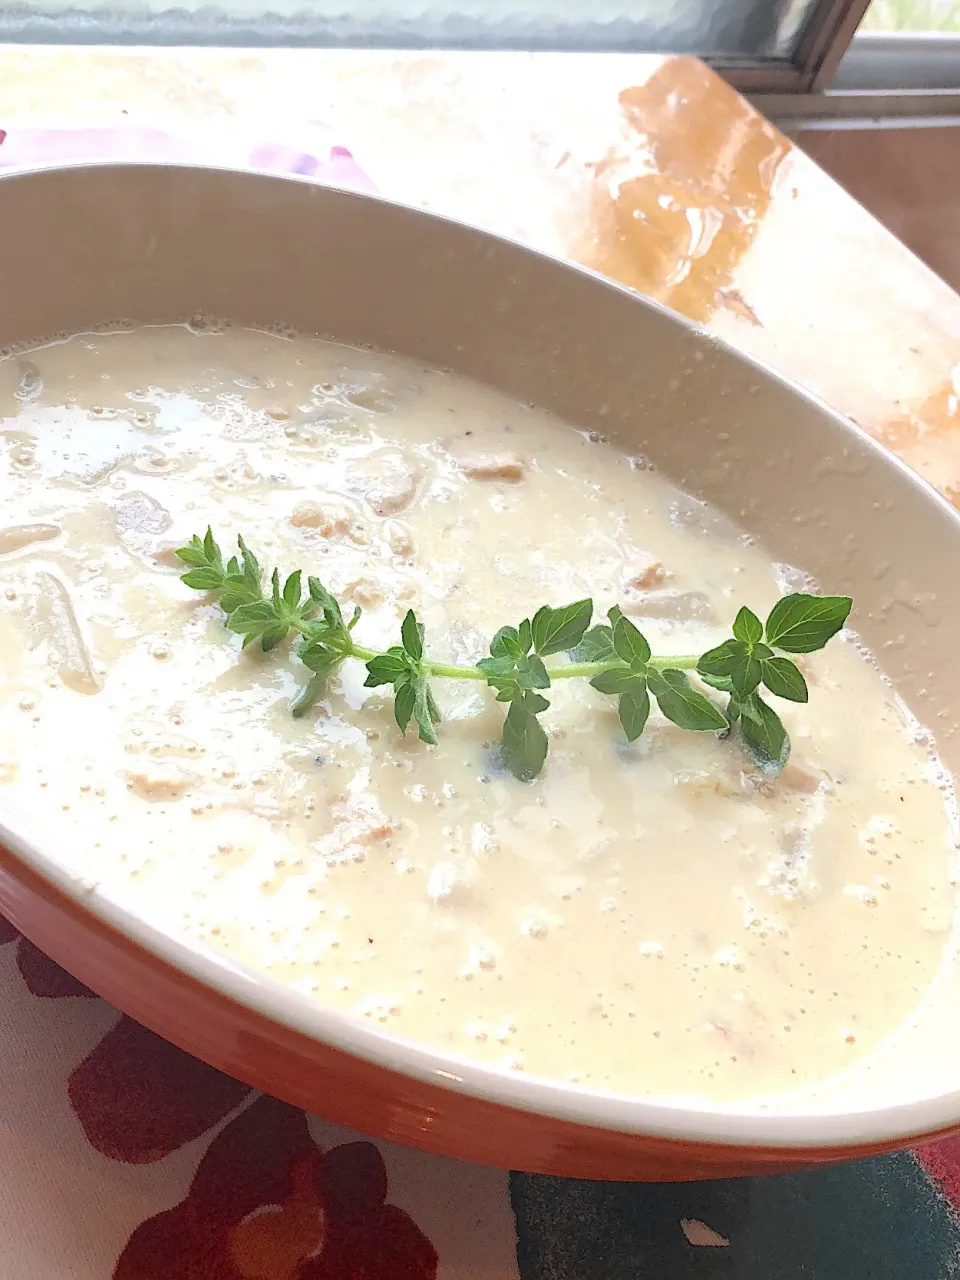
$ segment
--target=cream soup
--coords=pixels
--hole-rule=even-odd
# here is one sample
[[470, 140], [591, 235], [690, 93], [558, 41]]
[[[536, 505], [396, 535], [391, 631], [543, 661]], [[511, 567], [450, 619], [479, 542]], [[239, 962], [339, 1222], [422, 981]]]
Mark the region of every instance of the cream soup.
[[365, 690], [363, 665], [351, 661], [308, 717], [296, 721], [288, 708], [305, 671], [290, 650], [242, 652], [213, 601], [183, 586], [172, 550], [211, 523], [224, 546], [242, 533], [264, 564], [314, 572], [346, 605], [362, 607], [357, 641], [375, 648], [397, 643], [399, 618], [414, 606], [436, 660], [471, 664], [484, 655], [492, 632], [537, 607], [592, 596], [601, 612], [617, 601], [661, 653], [700, 652], [723, 639], [740, 604], [764, 615], [791, 580], [756, 546], [612, 445], [457, 377], [382, 355], [279, 334], [208, 326], [83, 335], [0, 361], [0, 804], [37, 815], [59, 835], [63, 860], [99, 891], [165, 931], [248, 964], [312, 998], [406, 1037], [501, 1067], [628, 1093], [728, 1100], [788, 1095], [855, 1067], [910, 1017], [945, 960], [953, 915], [951, 798], [924, 736], [849, 636], [802, 660], [812, 690], [809, 705], [775, 702], [794, 740], [791, 761], [776, 783], [764, 778], [733, 743], [676, 728], [654, 711], [642, 739], [627, 746], [611, 699], [572, 679], [551, 689], [549, 760], [536, 783], [520, 783], [497, 764], [503, 709], [482, 684], [436, 681], [443, 719], [436, 748], [398, 734], [388, 689]]

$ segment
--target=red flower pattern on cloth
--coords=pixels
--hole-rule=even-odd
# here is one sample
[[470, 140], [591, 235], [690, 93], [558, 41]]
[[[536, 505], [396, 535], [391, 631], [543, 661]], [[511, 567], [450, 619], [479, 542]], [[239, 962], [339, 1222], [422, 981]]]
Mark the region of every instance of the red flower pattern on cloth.
[[[90, 1145], [110, 1159], [136, 1164], [159, 1160], [213, 1128], [250, 1095], [252, 1089], [182, 1051], [124, 1015], [69, 1076], [68, 1084], [69, 1101]], [[45, 1000], [72, 997], [96, 999], [95, 994], [61, 969], [0, 916], [0, 945], [17, 941], [17, 965], [29, 992]]]
[[[35, 997], [54, 999], [73, 997], [96, 999], [96, 994], [57, 965], [25, 938], [21, 938], [17, 950], [17, 965], [27, 988]], [[11, 940], [5, 937], [3, 941]]]
[[195, 1058], [124, 1016], [72, 1073], [67, 1084], [70, 1102], [91, 1145], [109, 1158], [137, 1165], [158, 1160], [214, 1127], [250, 1095], [250, 1088]]
[[[222, 1130], [202, 1158], [187, 1196], [179, 1205], [142, 1223], [133, 1233], [116, 1266], [113, 1280], [435, 1280], [438, 1263], [436, 1250], [409, 1215], [387, 1201], [387, 1173], [379, 1150], [369, 1142], [347, 1143], [324, 1153], [311, 1138], [304, 1113], [273, 1099], [261, 1096]], [[68, 1098], [90, 1144], [108, 1158], [135, 1164], [156, 1161], [215, 1127], [251, 1095], [249, 1087], [198, 1061], [124, 1015], [68, 1077]], [[17, 966], [29, 992], [41, 999], [98, 998], [0, 918], [0, 945], [17, 943]]]
[[179, 1205], [146, 1221], [133, 1233], [116, 1266], [114, 1280], [435, 1280], [439, 1260], [431, 1243], [404, 1211], [386, 1203], [387, 1177], [381, 1154], [371, 1142], [348, 1143], [324, 1153], [311, 1139], [304, 1114], [275, 1100], [262, 1096], [225, 1127], [203, 1156], [186, 1198]]

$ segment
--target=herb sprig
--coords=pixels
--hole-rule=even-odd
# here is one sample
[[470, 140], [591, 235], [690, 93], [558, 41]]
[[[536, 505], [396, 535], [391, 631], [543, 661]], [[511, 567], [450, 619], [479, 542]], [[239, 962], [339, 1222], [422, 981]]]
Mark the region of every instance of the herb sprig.
[[[543, 692], [559, 679], [586, 678], [600, 694], [616, 698], [620, 722], [628, 742], [642, 735], [654, 700], [663, 716], [683, 729], [736, 736], [763, 767], [781, 768], [791, 746], [780, 717], [760, 691], [801, 704], [809, 699], [804, 673], [789, 656], [819, 651], [844, 626], [852, 606], [850, 597], [795, 593], [778, 600], [764, 622], [747, 607], [739, 609], [730, 638], [701, 655], [655, 657], [645, 636], [615, 605], [607, 614], [608, 622], [592, 626], [594, 602], [587, 598], [559, 608], [544, 606], [516, 626], [502, 626], [490, 642], [490, 655], [469, 668], [434, 662], [426, 656], [424, 626], [410, 609], [401, 623], [400, 644], [381, 652], [356, 644], [353, 633], [361, 612], [358, 607], [347, 622], [337, 601], [317, 578], [295, 571], [283, 580], [275, 568], [264, 591], [262, 566], [240, 537], [239, 555], [226, 560], [210, 529], [175, 552], [188, 568], [181, 580], [192, 589], [215, 594], [229, 630], [241, 636], [243, 648], [258, 640], [267, 653], [293, 634], [299, 637], [298, 656], [312, 676], [291, 706], [294, 716], [304, 715], [345, 660], [356, 659], [367, 665], [366, 687], [393, 686], [395, 720], [403, 734], [414, 720], [420, 740], [433, 746], [441, 717], [429, 682], [436, 677], [482, 681], [496, 691], [496, 700], [508, 704], [501, 741], [504, 763], [517, 778], [529, 782], [542, 771], [550, 742], [539, 718], [551, 705]], [[565, 653], [568, 661], [547, 665], [543, 659]], [[707, 691], [727, 697], [721, 707]], [[693, 672], [706, 691], [695, 686], [688, 673]]]

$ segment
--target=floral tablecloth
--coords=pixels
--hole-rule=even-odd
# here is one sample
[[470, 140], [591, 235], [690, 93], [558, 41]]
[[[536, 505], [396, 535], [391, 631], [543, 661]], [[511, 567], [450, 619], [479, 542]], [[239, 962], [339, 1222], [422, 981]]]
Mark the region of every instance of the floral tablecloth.
[[[372, 1141], [261, 1095], [189, 1057], [99, 1000], [0, 920], [0, 1280], [485, 1280], [948, 1280], [960, 1273], [960, 1140], [819, 1172], [766, 1179], [653, 1186], [580, 1182], [483, 1169]], [[293, 145], [200, 131], [188, 141], [154, 129], [5, 132], [0, 127], [0, 166], [101, 158], [214, 159], [376, 189], [348, 149], [322, 136]]]

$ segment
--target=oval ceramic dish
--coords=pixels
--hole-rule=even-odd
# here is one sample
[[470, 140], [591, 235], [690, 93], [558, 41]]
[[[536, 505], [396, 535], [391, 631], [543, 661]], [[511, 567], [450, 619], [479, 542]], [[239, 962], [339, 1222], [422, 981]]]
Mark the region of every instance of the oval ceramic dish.
[[[960, 632], [960, 517], [943, 499], [847, 421], [671, 313], [589, 273], [467, 227], [380, 200], [283, 178], [188, 167], [114, 165], [76, 167], [0, 177], [0, 345], [89, 328], [115, 320], [177, 321], [200, 309], [252, 324], [278, 322], [352, 343], [370, 344], [460, 372], [607, 435], [632, 454], [641, 453], [684, 489], [713, 503], [763, 542], [770, 554], [816, 574], [826, 589], [855, 596], [858, 627], [912, 708], [935, 729], [947, 768], [960, 764], [955, 639]], [[907, 1033], [881, 1052], [855, 1091], [809, 1099], [792, 1111], [667, 1105], [489, 1069], [406, 1041], [312, 1002], [269, 978], [158, 934], [64, 871], [43, 831], [43, 814], [0, 815], [0, 911], [51, 957], [124, 1011], [206, 1061], [263, 1090], [370, 1134], [478, 1162], [563, 1175], [650, 1180], [749, 1174], [853, 1157], [960, 1127], [960, 980], [942, 981]]]

